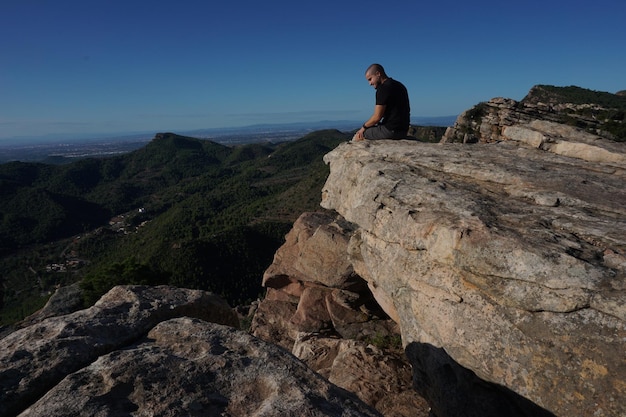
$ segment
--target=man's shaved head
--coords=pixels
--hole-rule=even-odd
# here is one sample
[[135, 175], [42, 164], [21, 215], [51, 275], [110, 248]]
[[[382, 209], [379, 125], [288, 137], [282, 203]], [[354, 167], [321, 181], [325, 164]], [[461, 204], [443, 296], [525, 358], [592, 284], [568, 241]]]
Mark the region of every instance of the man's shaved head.
[[365, 74], [373, 74], [379, 71], [382, 77], [387, 78], [387, 76], [384, 69], [382, 65], [375, 63], [369, 66], [366, 71]]

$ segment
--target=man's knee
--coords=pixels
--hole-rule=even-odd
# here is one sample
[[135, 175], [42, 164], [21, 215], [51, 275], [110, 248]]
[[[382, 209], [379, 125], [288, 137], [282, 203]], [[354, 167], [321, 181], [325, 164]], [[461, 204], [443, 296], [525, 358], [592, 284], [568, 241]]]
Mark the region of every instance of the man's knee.
[[367, 139], [392, 139], [393, 133], [383, 125], [379, 125], [366, 129], [363, 136]]

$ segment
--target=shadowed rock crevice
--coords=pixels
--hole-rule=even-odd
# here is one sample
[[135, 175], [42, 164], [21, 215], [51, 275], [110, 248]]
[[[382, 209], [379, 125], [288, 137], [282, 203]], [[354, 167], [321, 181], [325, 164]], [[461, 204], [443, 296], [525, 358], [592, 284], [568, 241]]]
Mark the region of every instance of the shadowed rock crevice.
[[441, 348], [437, 348], [431, 345], [412, 342], [406, 348], [406, 353], [413, 368], [413, 383], [416, 390], [427, 399], [432, 409], [432, 416], [480, 417], [556, 417], [553, 414], [507, 388], [481, 379], [473, 372], [463, 367], [456, 362]]

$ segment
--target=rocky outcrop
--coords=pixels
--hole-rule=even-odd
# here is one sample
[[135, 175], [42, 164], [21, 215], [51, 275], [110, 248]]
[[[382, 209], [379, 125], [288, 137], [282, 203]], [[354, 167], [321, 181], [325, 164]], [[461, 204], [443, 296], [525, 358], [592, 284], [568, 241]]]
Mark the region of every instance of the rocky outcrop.
[[263, 284], [268, 288], [266, 297], [259, 305], [255, 313], [251, 328], [253, 334], [269, 342], [278, 344], [289, 350], [311, 368], [337, 385], [354, 393], [362, 400], [386, 416], [428, 416], [430, 406], [412, 388], [410, 365], [401, 350], [399, 328], [385, 313], [375, 299], [366, 282], [356, 274], [346, 254], [354, 226], [332, 212], [304, 213], [294, 224], [293, 228], [286, 237], [286, 242], [276, 253], [273, 263], [264, 273]]
[[266, 343], [242, 331], [197, 319], [182, 317], [161, 322], [148, 333], [147, 337], [128, 347], [105, 355], [63, 379], [34, 404], [23, 412], [21, 416], [65, 417], [72, 415], [153, 415], [176, 416], [186, 415], [273, 416], [377, 416], [378, 414], [347, 392], [335, 386], [309, 369], [301, 362], [277, 346]]
[[51, 317], [16, 331], [0, 340], [0, 415], [10, 415], [23, 409], [53, 387], [67, 375], [86, 366], [101, 356], [134, 343], [160, 322], [174, 317], [187, 316], [238, 327], [238, 319], [232, 310], [223, 300], [207, 292], [163, 287], [128, 286], [114, 288], [90, 308], [62, 316]]
[[[593, 152], [554, 152], [554, 147], [537, 146], [522, 139], [472, 145], [419, 143], [406, 141], [369, 141], [342, 144], [324, 158], [331, 170], [323, 191], [322, 206], [341, 214], [336, 220], [348, 234], [343, 268], [364, 279], [381, 307], [400, 325], [403, 343], [414, 368], [414, 385], [429, 401], [435, 415], [561, 415], [612, 416], [626, 414], [626, 368], [626, 188], [625, 144], [610, 144], [603, 159]], [[567, 129], [560, 138], [571, 149], [588, 144], [586, 136], [570, 139]], [[498, 394], [486, 406], [485, 393]], [[469, 408], [482, 402], [483, 410]]]
[[13, 332], [0, 341], [0, 415], [44, 416], [48, 417], [80, 415], [222, 415], [241, 416], [256, 415], [271, 416], [294, 415], [329, 416], [374, 416], [379, 414], [353, 395], [328, 382], [281, 348], [261, 341], [236, 328], [239, 324], [236, 314], [223, 300], [207, 292], [169, 287], [121, 286], [112, 289], [92, 307], [69, 314], [42, 319]]
[[[626, 99], [620, 95], [593, 91], [575, 87], [558, 87], [537, 85], [533, 87], [525, 98], [520, 101], [499, 97], [478, 104], [459, 115], [454, 125], [446, 130], [441, 141], [447, 143], [459, 142], [466, 143], [488, 143], [510, 139], [517, 140], [521, 139], [519, 129], [523, 131], [522, 135], [527, 137], [531, 146], [557, 148], [554, 142], [566, 147], [574, 138], [579, 147], [595, 144], [598, 138], [624, 141], [626, 133]], [[600, 153], [604, 146], [600, 144]]]

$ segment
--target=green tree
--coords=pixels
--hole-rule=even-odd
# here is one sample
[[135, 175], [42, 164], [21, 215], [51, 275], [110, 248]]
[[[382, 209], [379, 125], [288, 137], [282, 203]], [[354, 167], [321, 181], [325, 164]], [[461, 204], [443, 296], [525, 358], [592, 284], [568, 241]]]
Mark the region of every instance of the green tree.
[[145, 285], [154, 285], [167, 284], [169, 279], [169, 274], [152, 269], [149, 265], [138, 262], [133, 256], [127, 258], [121, 263], [116, 262], [105, 265], [85, 277], [81, 284], [84, 293], [84, 297], [86, 305], [91, 305], [101, 297], [105, 293], [116, 285], [128, 285], [132, 284]]

